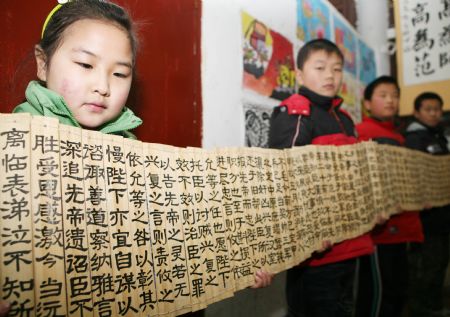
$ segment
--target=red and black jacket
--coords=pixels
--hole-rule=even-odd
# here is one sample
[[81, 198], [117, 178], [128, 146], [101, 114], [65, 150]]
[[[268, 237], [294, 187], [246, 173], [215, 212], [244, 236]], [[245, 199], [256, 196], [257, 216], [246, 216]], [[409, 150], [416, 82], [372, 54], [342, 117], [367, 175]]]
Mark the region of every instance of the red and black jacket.
[[353, 121], [349, 115], [340, 109], [342, 102], [342, 98], [331, 98], [318, 95], [303, 87], [299, 89], [299, 94], [296, 94], [285, 100], [278, 106], [274, 108], [270, 122], [269, 139], [269, 147], [279, 149], [312, 144], [337, 145], [348, 144], [352, 144], [357, 142], [355, 134]]
[[[285, 100], [273, 110], [270, 123], [269, 140], [269, 147], [281, 149], [310, 144], [331, 145], [345, 145], [357, 143], [353, 121], [350, 116], [340, 109], [342, 102], [342, 98], [331, 98], [318, 95], [304, 87], [301, 87], [298, 93]], [[349, 259], [372, 253], [374, 249], [370, 235], [366, 234], [356, 238], [347, 240], [335, 245], [329, 250], [318, 255], [315, 255], [307, 261], [306, 265], [316, 266], [343, 261]]]
[[[404, 212], [400, 214], [392, 216], [385, 224], [375, 227], [372, 233], [372, 238], [375, 244], [389, 244], [409, 242], [422, 242], [424, 237], [423, 236], [422, 227], [418, 212]], [[405, 142], [404, 136], [397, 132], [393, 121], [381, 121], [374, 118], [365, 117], [361, 123], [356, 126], [359, 138], [362, 141], [372, 140], [380, 144], [388, 144], [396, 146], [403, 146]]]

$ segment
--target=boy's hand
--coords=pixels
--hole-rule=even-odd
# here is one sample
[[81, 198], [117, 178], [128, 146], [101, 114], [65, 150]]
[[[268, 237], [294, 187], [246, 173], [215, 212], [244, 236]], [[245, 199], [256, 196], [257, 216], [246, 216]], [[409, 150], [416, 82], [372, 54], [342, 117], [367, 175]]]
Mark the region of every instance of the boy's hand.
[[388, 219], [388, 218], [382, 215], [377, 215], [376, 219], [376, 223], [377, 225], [381, 225], [385, 224]]
[[274, 274], [267, 272], [261, 269], [255, 273], [255, 283], [249, 288], [253, 288], [253, 289], [266, 287], [270, 285], [271, 285], [274, 275]]
[[322, 242], [322, 248], [315, 252], [321, 253], [326, 251], [330, 249], [332, 246], [333, 245], [331, 241], [330, 240], [326, 240]]
[[8, 314], [10, 310], [11, 306], [10, 305], [7, 301], [1, 300], [0, 301], [0, 317], [4, 317], [8, 316]]

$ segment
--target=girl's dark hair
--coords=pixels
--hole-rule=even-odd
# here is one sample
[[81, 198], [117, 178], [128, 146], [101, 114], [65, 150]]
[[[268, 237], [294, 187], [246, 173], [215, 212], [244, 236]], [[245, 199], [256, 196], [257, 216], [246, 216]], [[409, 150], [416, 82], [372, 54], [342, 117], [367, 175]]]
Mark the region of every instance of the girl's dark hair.
[[377, 78], [367, 85], [364, 91], [364, 100], [370, 101], [376, 88], [377, 87], [382, 84], [391, 84], [395, 86], [399, 94], [400, 94], [400, 88], [397, 81], [394, 77], [385, 75], [384, 75]]
[[48, 63], [55, 51], [61, 43], [63, 32], [71, 25], [77, 21], [86, 19], [99, 20], [115, 24], [126, 32], [130, 41], [133, 57], [133, 65], [135, 62], [138, 42], [133, 23], [127, 11], [121, 7], [111, 2], [104, 0], [71, 0], [60, 7], [50, 18], [43, 32], [43, 36], [39, 44], [46, 56]]
[[324, 51], [331, 55], [333, 53], [339, 56], [344, 64], [344, 57], [340, 49], [336, 45], [336, 44], [326, 39], [317, 39], [307, 42], [299, 51], [297, 57], [297, 69], [302, 70], [304, 65], [306, 61], [309, 57], [311, 53], [318, 51]]
[[422, 106], [422, 102], [425, 100], [430, 100], [430, 99], [439, 101], [441, 109], [443, 106], [443, 100], [439, 94], [432, 92], [424, 92], [417, 96], [414, 102], [414, 108], [416, 111], [420, 111], [420, 109]]

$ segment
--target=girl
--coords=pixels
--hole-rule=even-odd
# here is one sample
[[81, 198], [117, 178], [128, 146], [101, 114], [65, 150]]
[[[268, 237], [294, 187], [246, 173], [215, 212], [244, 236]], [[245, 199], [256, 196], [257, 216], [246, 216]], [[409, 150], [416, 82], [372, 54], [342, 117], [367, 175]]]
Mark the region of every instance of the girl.
[[32, 114], [58, 118], [60, 123], [90, 129], [95, 129], [105, 133], [118, 134], [127, 137], [134, 137], [129, 131], [143, 123], [131, 110], [125, 107], [131, 85], [136, 56], [137, 42], [131, 19], [124, 9], [110, 2], [95, 0], [74, 0], [63, 5], [59, 4], [48, 16], [43, 28], [41, 41], [35, 48], [38, 81], [31, 81], [26, 91], [26, 102], [16, 107], [13, 112], [28, 112]]
[[[104, 133], [115, 134], [135, 138], [130, 131], [143, 123], [131, 110], [125, 107], [132, 81], [136, 59], [137, 40], [132, 21], [126, 11], [119, 6], [107, 1], [93, 0], [72, 0], [62, 5], [60, 4], [51, 11], [44, 24], [40, 43], [35, 48], [35, 56], [37, 64], [37, 76], [39, 80], [30, 82], [26, 92], [26, 101], [15, 108], [13, 113], [26, 112], [33, 114], [57, 118], [60, 123], [87, 129], [94, 129]], [[255, 275], [255, 283], [252, 288], [266, 287], [272, 283], [273, 274], [260, 270]], [[11, 305], [0, 300], [0, 317], [6, 316]]]
[[[128, 131], [139, 126], [142, 122], [131, 110], [125, 107], [131, 86], [136, 57], [137, 41], [132, 22], [127, 12], [119, 6], [107, 1], [91, 0], [73, 0], [67, 3], [58, 5], [50, 12], [43, 26], [41, 41], [35, 48], [38, 81], [31, 81], [26, 90], [26, 101], [15, 108], [13, 113], [26, 112], [31, 114], [57, 118], [60, 123], [87, 129], [93, 129], [106, 133], [121, 135], [125, 137], [134, 138], [133, 134]], [[12, 305], [0, 299], [0, 317], [6, 317]]]

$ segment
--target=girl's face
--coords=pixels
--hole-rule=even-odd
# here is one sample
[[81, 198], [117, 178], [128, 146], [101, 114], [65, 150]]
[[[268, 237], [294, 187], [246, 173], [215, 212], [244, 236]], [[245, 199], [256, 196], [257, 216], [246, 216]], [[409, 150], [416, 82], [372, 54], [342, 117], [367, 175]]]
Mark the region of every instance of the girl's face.
[[50, 61], [46, 61], [44, 54], [37, 49], [36, 57], [38, 66], [38, 78], [46, 82], [47, 88], [56, 92], [62, 96], [79, 124], [86, 128], [94, 129], [114, 119], [119, 115], [127, 100], [132, 80], [133, 61], [131, 44], [126, 32], [114, 24], [99, 20], [84, 19], [78, 21], [67, 27], [62, 36], [62, 40], [59, 46], [55, 51]]

